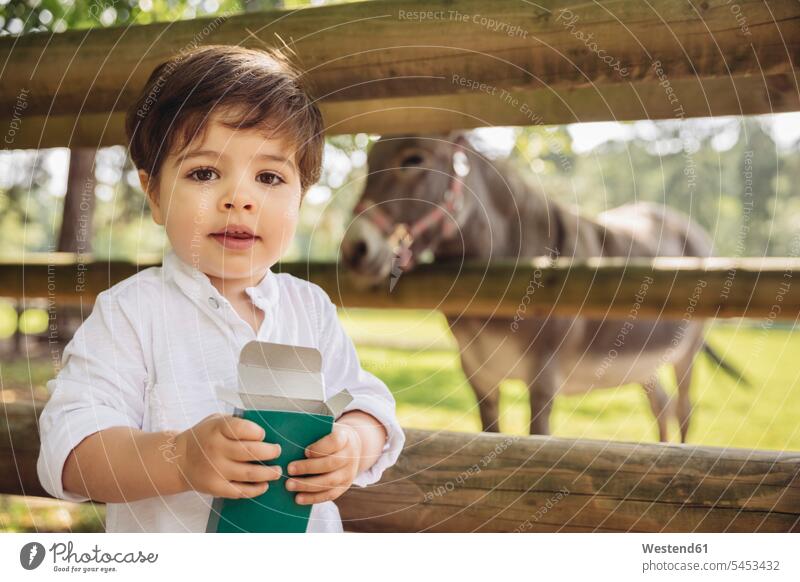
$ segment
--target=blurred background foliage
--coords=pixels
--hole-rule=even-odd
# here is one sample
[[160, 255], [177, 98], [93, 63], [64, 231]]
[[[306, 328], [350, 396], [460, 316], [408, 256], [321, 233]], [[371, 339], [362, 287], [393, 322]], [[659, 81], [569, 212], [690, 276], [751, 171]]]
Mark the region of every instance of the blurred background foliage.
[[[688, 213], [712, 234], [717, 256], [779, 256], [791, 254], [791, 239], [800, 232], [800, 198], [792, 192], [800, 176], [800, 157], [796, 156], [797, 144], [781, 147], [771, 135], [782, 116], [771, 119], [756, 118], [618, 123], [612, 125], [629, 129], [629, 137], [605, 141], [588, 150], [574, 149], [585, 142], [571, 133], [572, 126], [479, 129], [472, 132], [475, 144], [489, 156], [510, 157], [518, 171], [523, 172], [550, 197], [577, 206], [589, 216], [632, 201], [656, 201]], [[63, 147], [48, 150], [0, 152], [0, 253], [5, 260], [21, 259], [22, 253], [55, 250], [66, 189], [70, 150]], [[366, 152], [378, 135], [331, 136], [326, 140], [324, 169], [321, 181], [311, 189], [304, 200], [296, 240], [283, 260], [336, 260], [338, 246], [366, 177]], [[152, 221], [133, 166], [123, 145], [99, 149], [95, 158], [95, 205], [92, 248], [96, 258], [135, 259], [157, 255], [167, 242], [162, 229]], [[681, 135], [693, 135], [689, 149]], [[746, 180], [753, 181], [749, 194]]]

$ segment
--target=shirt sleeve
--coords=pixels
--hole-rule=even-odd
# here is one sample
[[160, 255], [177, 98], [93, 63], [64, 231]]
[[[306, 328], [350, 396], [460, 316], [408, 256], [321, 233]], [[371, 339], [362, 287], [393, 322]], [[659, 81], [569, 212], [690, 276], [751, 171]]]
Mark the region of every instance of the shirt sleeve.
[[338, 318], [336, 307], [320, 287], [320, 292], [323, 297], [320, 346], [323, 363], [323, 374], [326, 386], [326, 399], [346, 388], [354, 398], [344, 409], [342, 413], [352, 410], [361, 410], [375, 417], [385, 428], [388, 436], [381, 455], [371, 467], [362, 471], [355, 477], [353, 484], [362, 487], [377, 482], [386, 468], [395, 464], [405, 443], [405, 435], [396, 417], [395, 410], [395, 401], [387, 386], [376, 376], [362, 369], [353, 343], [345, 331]]
[[133, 324], [109, 290], [98, 295], [91, 313], [79, 328], [64, 350], [61, 362], [62, 366], [56, 377], [46, 384], [51, 395], [40, 416], [39, 424], [41, 447], [37, 465], [38, 475], [43, 488], [55, 498], [78, 502], [89, 501], [88, 497], [64, 491], [62, 477], [65, 462], [70, 452], [87, 437], [106, 428], [121, 426], [141, 428], [144, 411], [144, 392], [147, 375], [140, 338]]

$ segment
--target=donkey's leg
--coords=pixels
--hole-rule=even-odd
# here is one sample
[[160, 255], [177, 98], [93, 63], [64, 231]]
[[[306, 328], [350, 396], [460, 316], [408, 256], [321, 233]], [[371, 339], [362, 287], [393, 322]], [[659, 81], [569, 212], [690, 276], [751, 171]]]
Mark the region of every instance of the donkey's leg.
[[541, 370], [530, 379], [528, 385], [531, 413], [529, 430], [530, 434], [550, 435], [550, 416], [552, 411], [553, 401], [559, 389], [559, 381], [554, 366]]
[[692, 408], [690, 397], [690, 389], [693, 370], [695, 353], [691, 353], [674, 364], [674, 368], [677, 382], [677, 401], [676, 414], [679, 424], [682, 444], [686, 442], [690, 423]]
[[668, 421], [670, 409], [670, 399], [660, 382], [655, 372], [649, 379], [642, 384], [650, 403], [652, 411], [657, 420], [659, 433], [659, 438], [660, 442], [668, 442]]
[[499, 387], [495, 387], [492, 391], [487, 392], [485, 396], [480, 397], [479, 408], [481, 418], [482, 428], [483, 432], [500, 432], [499, 417], [499, 396], [500, 394]]
[[704, 326], [700, 326], [695, 335], [691, 348], [679, 359], [673, 364], [675, 372], [677, 384], [677, 398], [676, 415], [680, 426], [681, 442], [686, 443], [689, 428], [692, 410], [692, 406], [690, 398], [690, 389], [695, 358], [698, 352], [702, 347], [704, 340]]
[[463, 370], [477, 398], [483, 432], [500, 432], [499, 419], [499, 385], [500, 379], [496, 378], [488, 369], [486, 363], [481, 364], [475, 348], [460, 349], [460, 356]]

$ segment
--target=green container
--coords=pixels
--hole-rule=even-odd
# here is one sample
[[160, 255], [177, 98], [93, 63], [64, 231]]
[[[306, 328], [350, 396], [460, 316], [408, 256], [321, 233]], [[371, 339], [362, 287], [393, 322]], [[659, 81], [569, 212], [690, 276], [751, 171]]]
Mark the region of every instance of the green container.
[[334, 421], [354, 398], [344, 388], [326, 400], [321, 353], [315, 348], [256, 341], [247, 342], [240, 354], [238, 368], [239, 385], [235, 392], [219, 385], [216, 390], [217, 397], [232, 406], [233, 415], [256, 423], [265, 430], [265, 442], [280, 444], [282, 453], [276, 460], [251, 462], [267, 465], [280, 465], [283, 475], [277, 480], [271, 481], [266, 492], [258, 497], [242, 499], [214, 498], [206, 530], [207, 533], [281, 532], [306, 532], [312, 505], [300, 505], [294, 502], [295, 492], [286, 491], [287, 467], [290, 462], [306, 458], [304, 452], [308, 446], [331, 433]]
[[267, 465], [281, 465], [282, 475], [278, 480], [270, 481], [267, 491], [258, 497], [239, 499], [216, 498], [214, 502], [208, 524], [207, 532], [228, 533], [301, 533], [306, 532], [312, 506], [297, 504], [294, 499], [296, 492], [286, 490], [287, 467], [290, 462], [306, 458], [304, 452], [306, 447], [332, 432], [333, 417], [303, 412], [248, 410], [237, 409], [234, 415], [259, 424], [266, 431], [264, 441], [281, 445], [281, 454], [276, 460], [251, 462]]

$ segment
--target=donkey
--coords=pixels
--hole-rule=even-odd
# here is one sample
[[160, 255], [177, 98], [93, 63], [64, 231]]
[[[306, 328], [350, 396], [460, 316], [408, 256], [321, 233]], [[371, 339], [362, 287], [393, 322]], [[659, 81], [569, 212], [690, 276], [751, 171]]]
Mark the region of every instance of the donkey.
[[[489, 160], [473, 149], [464, 132], [441, 135], [383, 137], [374, 144], [368, 155], [368, 175], [365, 188], [340, 248], [341, 259], [357, 285], [373, 287], [412, 269], [426, 251], [435, 262], [471, 260], [487, 262], [541, 256], [582, 258], [595, 257], [711, 256], [712, 242], [706, 231], [683, 213], [652, 203], [633, 203], [609, 210], [592, 219], [547, 197], [503, 160]], [[704, 321], [605, 319], [574, 317], [487, 318], [465, 314], [446, 317], [459, 346], [462, 368], [478, 399], [483, 430], [499, 432], [499, 384], [506, 378], [522, 379], [527, 385], [530, 399], [530, 434], [550, 434], [549, 418], [555, 396], [632, 383], [642, 384], [657, 422], [660, 441], [668, 440], [668, 418], [676, 414], [682, 442], [686, 442], [691, 416], [690, 387], [694, 356], [702, 348], [726, 371], [744, 382], [743, 378], [704, 343]], [[656, 375], [662, 363], [674, 366], [678, 387], [676, 403], [671, 401]]]

